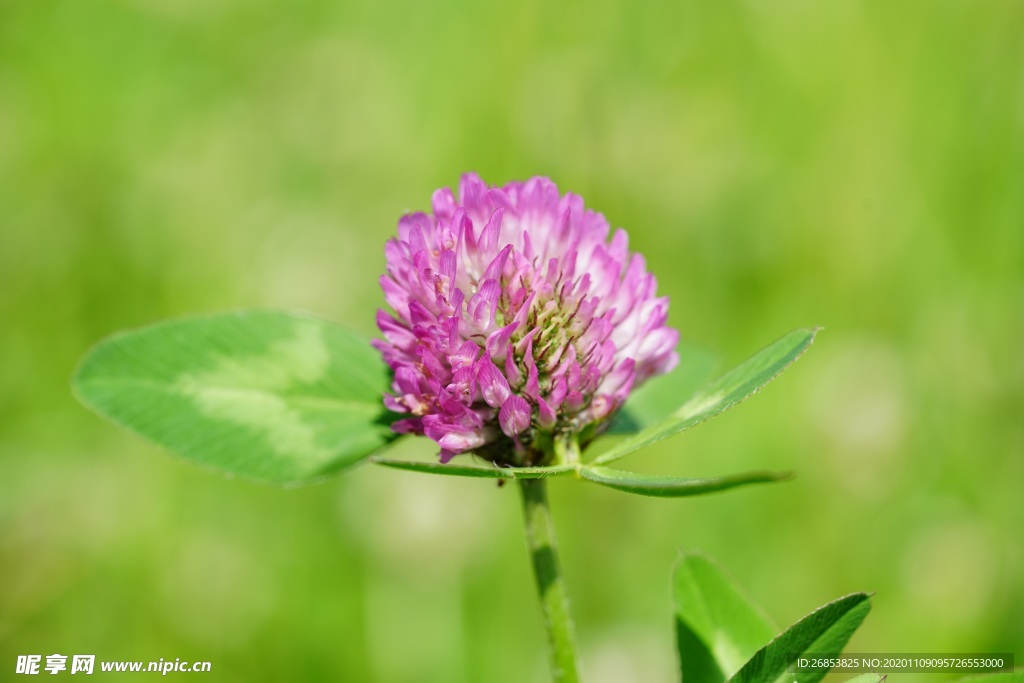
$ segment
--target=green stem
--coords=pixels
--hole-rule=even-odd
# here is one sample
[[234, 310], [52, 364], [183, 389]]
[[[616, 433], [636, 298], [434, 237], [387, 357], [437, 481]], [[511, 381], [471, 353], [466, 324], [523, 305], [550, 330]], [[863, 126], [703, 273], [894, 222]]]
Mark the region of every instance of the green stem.
[[545, 479], [520, 479], [526, 537], [532, 563], [549, 643], [549, 657], [553, 681], [557, 683], [577, 683], [579, 679], [576, 660], [574, 627], [570, 612], [568, 597], [561, 572], [555, 530], [547, 498]]

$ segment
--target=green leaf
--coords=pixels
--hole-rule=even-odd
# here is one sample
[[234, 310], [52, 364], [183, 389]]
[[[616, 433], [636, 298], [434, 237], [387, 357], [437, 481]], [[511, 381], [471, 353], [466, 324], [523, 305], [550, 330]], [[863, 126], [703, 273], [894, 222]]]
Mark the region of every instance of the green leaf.
[[[799, 657], [807, 653], [830, 654], [840, 653], [854, 632], [860, 625], [870, 609], [870, 597], [865, 593], [855, 593], [836, 600], [816, 610], [802, 619], [760, 650], [730, 679], [730, 683], [772, 683], [786, 672], [788, 667]], [[799, 683], [815, 683], [823, 678], [831, 667], [799, 672], [792, 676]]]
[[372, 457], [371, 462], [385, 466], [404, 470], [443, 475], [481, 478], [504, 479], [535, 479], [563, 475], [574, 471], [574, 466], [570, 465], [539, 467], [527, 467], [505, 468], [494, 466], [443, 464], [439, 462], [412, 461], [380, 457]]
[[1024, 683], [1024, 669], [1018, 669], [1011, 671], [1005, 671], [986, 674], [973, 674], [957, 679], [955, 683]]
[[684, 430], [719, 414], [740, 402], [756, 392], [780, 373], [799, 357], [812, 343], [816, 333], [816, 329], [799, 329], [784, 336], [715, 381], [679, 408], [668, 417], [628, 439], [617, 444], [594, 459], [594, 464], [606, 464]]
[[772, 639], [776, 631], [769, 619], [743, 592], [737, 583], [710, 559], [698, 554], [683, 554], [674, 567], [674, 596], [676, 612], [676, 632], [682, 679], [686, 683], [720, 683], [734, 674], [761, 647]]
[[774, 482], [791, 478], [792, 474], [757, 471], [723, 477], [705, 478], [687, 478], [659, 475], [632, 473], [594, 465], [581, 465], [579, 471], [581, 478], [619, 490], [641, 495], [664, 497], [683, 497], [711, 493], [749, 484]]
[[669, 416], [672, 411], [691, 397], [711, 380], [718, 365], [717, 356], [702, 346], [692, 344], [680, 344], [678, 351], [680, 359], [679, 365], [668, 374], [652, 378], [631, 394], [626, 404], [616, 415], [605, 436], [634, 434]]
[[388, 426], [395, 416], [383, 409], [382, 394], [389, 386], [389, 372], [367, 339], [341, 326], [308, 316], [273, 311], [250, 310], [167, 321], [110, 337], [93, 348], [82, 361], [73, 378], [73, 388], [80, 401], [108, 419], [192, 461], [247, 478], [280, 483], [310, 480], [351, 464], [380, 449], [395, 437]]
[[846, 680], [846, 683], [883, 683], [887, 677], [887, 674], [873, 673], [865, 673]]

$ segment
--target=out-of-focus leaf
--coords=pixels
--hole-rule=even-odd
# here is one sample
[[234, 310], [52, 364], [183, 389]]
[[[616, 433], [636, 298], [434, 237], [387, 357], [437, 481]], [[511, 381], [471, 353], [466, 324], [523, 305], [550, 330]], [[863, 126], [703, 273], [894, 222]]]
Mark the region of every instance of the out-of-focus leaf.
[[722, 477], [704, 478], [688, 478], [627, 472], [596, 465], [582, 465], [579, 469], [580, 476], [585, 479], [602, 485], [635, 494], [662, 497], [683, 497], [711, 493], [749, 484], [775, 482], [790, 478], [793, 474], [758, 471]]
[[740, 669], [742, 665], [775, 635], [776, 630], [767, 617], [743, 592], [736, 582], [710, 559], [698, 554], [683, 554], [674, 567], [673, 585], [676, 614], [676, 636], [682, 679], [686, 683], [721, 683]]
[[1018, 669], [1011, 671], [998, 672], [987, 674], [969, 675], [956, 680], [956, 683], [1024, 683], [1024, 669]]
[[307, 481], [351, 464], [380, 449], [395, 437], [388, 424], [396, 417], [383, 408], [382, 395], [389, 385], [388, 370], [366, 338], [341, 326], [309, 316], [267, 310], [250, 310], [167, 321], [113, 336], [99, 343], [84, 357], [72, 380], [78, 400], [108, 419], [194, 462], [247, 478], [280, 483]]
[[[829, 603], [809, 614], [762, 648], [730, 679], [731, 683], [774, 683], [798, 657], [808, 654], [834, 655], [840, 653], [856, 629], [860, 626], [871, 607], [869, 594], [855, 593]], [[822, 668], [794, 673], [792, 678], [799, 683], [816, 683], [826, 675], [831, 667]]]
[[606, 464], [684, 430], [717, 415], [735, 405], [756, 392], [780, 373], [800, 356], [812, 343], [816, 333], [816, 329], [798, 329], [777, 340], [705, 388], [666, 418], [595, 457], [594, 464]]

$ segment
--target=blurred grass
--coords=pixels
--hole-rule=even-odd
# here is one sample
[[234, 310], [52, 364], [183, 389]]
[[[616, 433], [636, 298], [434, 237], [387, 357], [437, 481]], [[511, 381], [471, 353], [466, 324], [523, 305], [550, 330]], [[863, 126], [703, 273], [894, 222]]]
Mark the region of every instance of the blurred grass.
[[200, 659], [212, 661], [217, 680], [543, 681], [542, 644], [513, 490], [362, 467], [329, 484], [285, 492], [220, 478], [175, 461], [95, 418], [72, 401], [66, 382], [85, 347], [112, 331], [172, 315], [247, 305], [309, 309], [371, 332], [384, 242], [402, 211], [426, 206], [431, 191], [473, 168], [493, 183], [545, 173], [626, 228], [673, 301], [672, 320], [687, 337], [737, 360], [796, 325], [827, 327], [811, 353], [759, 398], [628, 463], [639, 470], [711, 475], [761, 467], [798, 470], [796, 482], [692, 501], [647, 500], [572, 482], [556, 482], [552, 493], [590, 681], [672, 680], [669, 572], [677, 547], [698, 547], [722, 560], [783, 625], [845, 591], [876, 590], [875, 609], [851, 647], [854, 651], [1023, 651], [1024, 427], [1024, 4], [1010, 1], [677, 3], [442, 3], [6, 0], [0, 6], [0, 652], [6, 667], [19, 653], [95, 653], [102, 659]]

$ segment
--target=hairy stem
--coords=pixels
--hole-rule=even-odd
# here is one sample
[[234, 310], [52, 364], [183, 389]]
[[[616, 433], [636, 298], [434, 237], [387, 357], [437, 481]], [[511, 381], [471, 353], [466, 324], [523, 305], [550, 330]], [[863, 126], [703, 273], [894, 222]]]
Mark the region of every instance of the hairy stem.
[[570, 612], [569, 601], [561, 571], [555, 530], [549, 507], [545, 479], [522, 479], [520, 482], [522, 497], [526, 538], [539, 595], [542, 613], [549, 642], [549, 657], [553, 681], [557, 683], [575, 683], [579, 681], [576, 657], [574, 627]]

